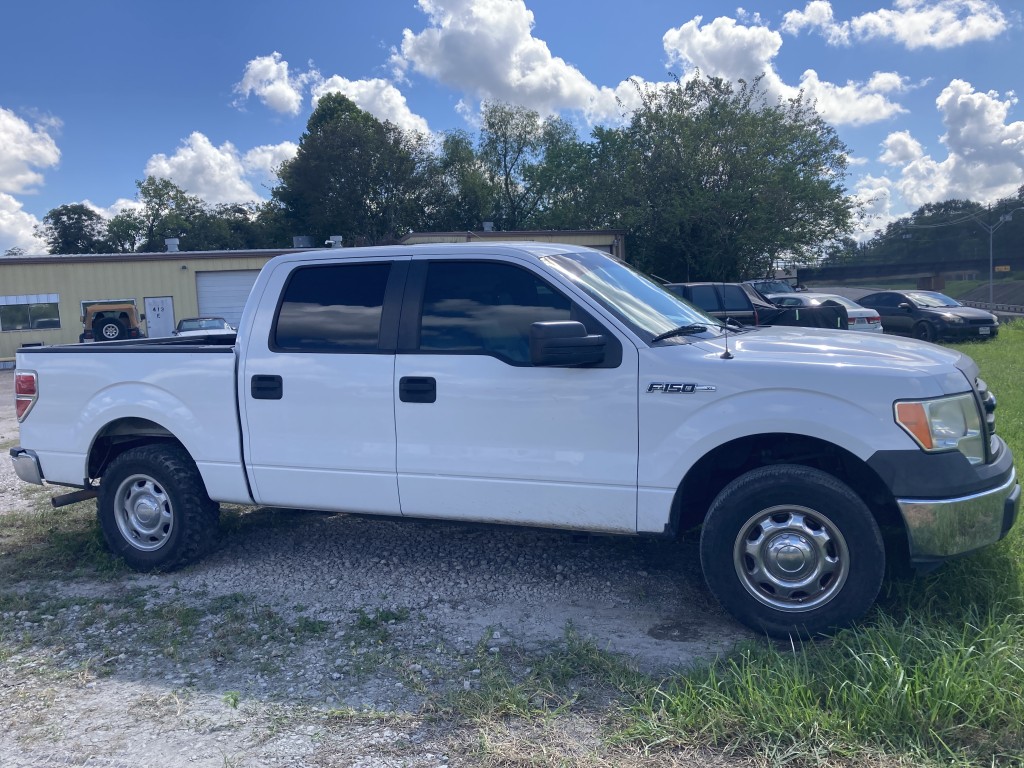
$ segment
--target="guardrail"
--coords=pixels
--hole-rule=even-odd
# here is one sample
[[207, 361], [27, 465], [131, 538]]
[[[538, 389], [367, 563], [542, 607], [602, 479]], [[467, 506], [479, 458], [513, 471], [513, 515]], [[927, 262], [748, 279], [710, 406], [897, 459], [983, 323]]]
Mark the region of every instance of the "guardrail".
[[994, 303], [971, 301], [960, 302], [966, 306], [983, 309], [994, 312], [1004, 312], [1016, 314], [1024, 314], [1024, 305], [1018, 305]]

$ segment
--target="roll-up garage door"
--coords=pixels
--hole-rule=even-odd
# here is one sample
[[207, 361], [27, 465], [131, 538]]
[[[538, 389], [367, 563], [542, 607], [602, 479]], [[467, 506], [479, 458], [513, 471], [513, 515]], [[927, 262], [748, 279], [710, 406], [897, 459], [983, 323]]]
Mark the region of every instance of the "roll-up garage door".
[[232, 325], [237, 326], [250, 291], [259, 273], [259, 270], [241, 270], [235, 271], [196, 272], [198, 306], [200, 315], [222, 317]]

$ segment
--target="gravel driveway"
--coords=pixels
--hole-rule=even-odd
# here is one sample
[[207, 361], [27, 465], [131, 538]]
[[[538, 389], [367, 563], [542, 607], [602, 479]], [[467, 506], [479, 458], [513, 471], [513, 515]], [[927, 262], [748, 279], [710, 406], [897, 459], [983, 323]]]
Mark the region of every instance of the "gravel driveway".
[[[222, 517], [222, 546], [209, 557], [183, 571], [161, 575], [67, 567], [66, 557], [46, 573], [67, 573], [56, 579], [25, 571], [25, 555], [5, 537], [0, 552], [0, 705], [4, 722], [0, 742], [3, 765], [177, 766], [326, 765], [390, 766], [475, 765], [486, 761], [473, 744], [475, 732], [462, 717], [438, 717], [448, 702], [486, 687], [494, 670], [524, 681], [544, 659], [577, 644], [613, 652], [645, 672], [667, 672], [727, 650], [749, 635], [722, 612], [703, 586], [695, 544], [572, 534], [556, 531], [247, 508], [225, 508]], [[0, 370], [0, 527], [17, 516], [81, 522], [55, 537], [64, 547], [96, 552], [92, 502], [47, 513], [45, 492], [17, 481], [6, 453], [17, 441], [12, 372]], [[584, 730], [572, 736], [583, 751], [597, 736]]]

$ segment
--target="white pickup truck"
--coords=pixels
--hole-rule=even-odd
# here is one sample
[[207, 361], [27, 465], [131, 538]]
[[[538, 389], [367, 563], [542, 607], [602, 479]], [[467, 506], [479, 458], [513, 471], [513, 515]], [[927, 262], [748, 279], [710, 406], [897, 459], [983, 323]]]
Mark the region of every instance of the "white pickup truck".
[[700, 526], [700, 554], [708, 586], [729, 612], [756, 630], [779, 636], [830, 631], [862, 616], [878, 595], [888, 553], [924, 567], [1000, 540], [1014, 523], [1021, 497], [1010, 451], [994, 430], [994, 400], [969, 357], [933, 344], [849, 332], [793, 328], [728, 329], [624, 264], [597, 251], [535, 243], [476, 243], [301, 252], [277, 257], [263, 268], [245, 308], [236, 337], [137, 340], [22, 349], [17, 356], [16, 399], [21, 445], [11, 450], [17, 474], [25, 481], [80, 488], [53, 500], [58, 505], [98, 495], [98, 517], [108, 545], [136, 569], [170, 569], [200, 557], [216, 537], [219, 502], [553, 527], [633, 535], [668, 536]]

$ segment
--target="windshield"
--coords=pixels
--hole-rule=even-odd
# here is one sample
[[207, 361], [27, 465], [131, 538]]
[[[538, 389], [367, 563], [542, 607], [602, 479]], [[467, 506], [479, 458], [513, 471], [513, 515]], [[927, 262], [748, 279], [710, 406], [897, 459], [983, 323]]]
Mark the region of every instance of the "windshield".
[[792, 293], [796, 292], [790, 284], [784, 281], [776, 280], [756, 280], [751, 282], [755, 289], [765, 295], [769, 294]]
[[956, 307], [961, 306], [957, 301], [943, 294], [935, 292], [910, 292], [906, 295], [918, 306], [931, 308], [946, 307]]
[[578, 252], [554, 255], [542, 256], [540, 260], [575, 284], [637, 332], [649, 340], [683, 326], [704, 325], [714, 334], [721, 328], [720, 323], [626, 264], [607, 255], [596, 252]]

